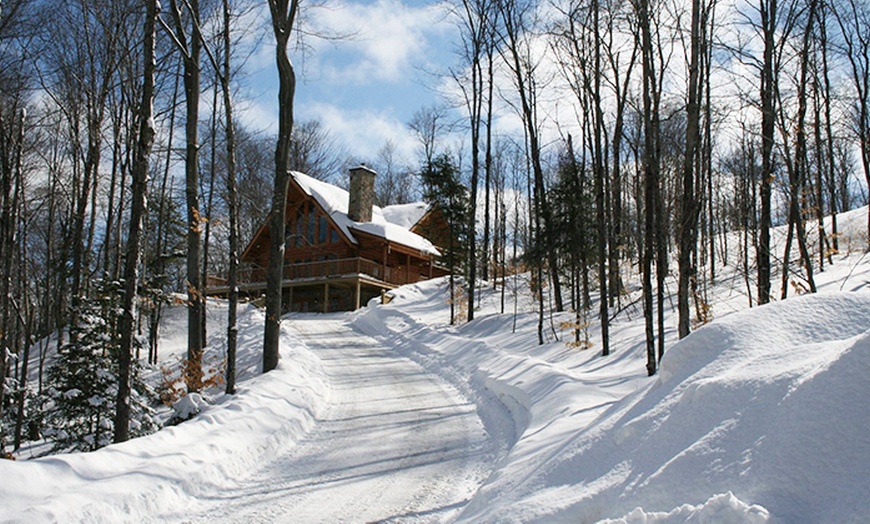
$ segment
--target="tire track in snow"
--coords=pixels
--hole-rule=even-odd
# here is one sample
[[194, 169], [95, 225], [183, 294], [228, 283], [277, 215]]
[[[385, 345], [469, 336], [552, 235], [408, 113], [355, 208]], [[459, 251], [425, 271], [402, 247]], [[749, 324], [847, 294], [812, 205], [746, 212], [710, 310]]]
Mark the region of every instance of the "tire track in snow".
[[299, 522], [446, 521], [457, 516], [489, 474], [498, 454], [498, 445], [488, 436], [474, 406], [450, 384], [370, 337], [358, 333], [346, 324], [346, 316], [301, 316], [290, 321], [308, 347], [320, 357], [329, 377], [332, 391], [327, 410], [306, 438], [227, 490], [202, 501], [209, 510], [194, 522]]

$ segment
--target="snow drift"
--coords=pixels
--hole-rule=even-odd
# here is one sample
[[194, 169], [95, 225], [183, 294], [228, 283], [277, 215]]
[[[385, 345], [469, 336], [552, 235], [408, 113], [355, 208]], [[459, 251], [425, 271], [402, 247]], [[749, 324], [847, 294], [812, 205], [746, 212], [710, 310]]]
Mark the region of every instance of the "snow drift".
[[[393, 290], [394, 301], [347, 316], [355, 329], [379, 338], [385, 349], [410, 358], [450, 382], [473, 404], [489, 435], [502, 447], [490, 475], [464, 507], [455, 507], [460, 522], [606, 522], [619, 523], [870, 522], [870, 416], [870, 255], [864, 252], [866, 236], [847, 244], [844, 236], [835, 263], [816, 277], [820, 292], [735, 313], [748, 302], [739, 273], [721, 274], [710, 294], [718, 319], [675, 344], [673, 311], [666, 311], [668, 349], [657, 377], [645, 377], [643, 320], [638, 312], [620, 313], [611, 325], [612, 355], [603, 358], [596, 348], [583, 351], [556, 340], [556, 325], [574, 315], [554, 316], [548, 342], [539, 346], [536, 334], [537, 316], [525, 281], [513, 277], [503, 284], [518, 314], [498, 314], [501, 289], [481, 289], [475, 322], [448, 327], [446, 281], [430, 281]], [[233, 478], [262, 467], [277, 446], [293, 446], [330, 402], [328, 380], [319, 359], [288, 331], [282, 340], [282, 366], [260, 377], [256, 357], [262, 337], [262, 313], [248, 307], [240, 334], [240, 376], [256, 377], [240, 383], [238, 396], [221, 398], [193, 420], [140, 439], [95, 452], [16, 462], [0, 461], [0, 522], [189, 520], [201, 508], [197, 497], [232, 498]], [[165, 323], [165, 332], [181, 352], [186, 326]], [[867, 208], [841, 215], [841, 223], [864, 228]], [[591, 324], [588, 336], [597, 342], [597, 325]]]
[[[506, 316], [483, 316], [469, 325], [447, 328], [431, 303], [445, 299], [433, 282], [399, 289], [390, 305], [371, 305], [355, 319], [357, 328], [387, 338], [399, 350], [430, 369], [464, 385], [464, 391], [481, 406], [498, 397], [514, 421], [516, 444], [459, 518], [467, 522], [594, 522], [602, 519], [629, 522], [865, 522], [870, 514], [870, 488], [865, 483], [870, 466], [870, 421], [865, 414], [870, 394], [870, 293], [824, 293], [794, 298], [723, 317], [670, 347], [655, 378], [628, 375], [618, 354], [602, 359], [590, 351], [554, 358], [565, 346], [561, 342], [536, 350], [524, 330], [511, 334]], [[636, 351], [627, 360], [639, 371], [643, 364]]]
[[[195, 418], [178, 426], [164, 428], [157, 433], [88, 453], [67, 454], [26, 461], [0, 461], [0, 498], [2, 502], [1, 522], [137, 522], [159, 520], [183, 520], [202, 493], [220, 492], [222, 485], [268, 459], [274, 450], [298, 440], [312, 425], [316, 414], [329, 397], [321, 362], [299, 343], [295, 336], [285, 329], [281, 341], [283, 360], [275, 371], [240, 384], [236, 395], [219, 397]], [[240, 360], [251, 361], [259, 352], [261, 338], [241, 337]], [[241, 324], [261, 330], [263, 313], [246, 307]]]
[[[489, 503], [476, 502], [477, 511], [466, 515], [469, 521], [555, 520], [588, 522], [624, 514], [624, 522], [742, 522], [770, 518], [783, 522], [866, 522], [870, 512], [870, 487], [865, 483], [870, 466], [870, 425], [867, 415], [870, 387], [870, 294], [809, 295], [734, 314], [703, 328], [668, 350], [658, 379], [646, 389], [619, 402], [585, 430], [578, 432], [556, 457], [537, 465], [539, 472], [527, 478], [520, 490], [527, 495], [512, 501], [509, 494], [496, 492]], [[697, 503], [712, 501], [688, 512], [684, 508], [655, 518], [641, 510], [669, 511], [688, 502]], [[725, 494], [763, 507], [723, 503], [714, 495]], [[711, 503], [718, 509], [703, 519]]]

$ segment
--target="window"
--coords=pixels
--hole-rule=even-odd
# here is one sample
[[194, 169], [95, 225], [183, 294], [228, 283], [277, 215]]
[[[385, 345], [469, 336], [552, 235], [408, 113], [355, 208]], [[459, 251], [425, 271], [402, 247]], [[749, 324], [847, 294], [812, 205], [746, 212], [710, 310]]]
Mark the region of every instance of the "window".
[[326, 243], [327, 237], [328, 227], [328, 223], [326, 217], [322, 215], [319, 216], [318, 233], [318, 243], [322, 244]]
[[296, 232], [295, 247], [302, 247], [303, 243], [303, 237], [305, 226], [305, 222], [306, 216], [301, 213], [297, 216], [296, 227]]
[[338, 243], [339, 241], [339, 236], [336, 230], [332, 229], [330, 229], [330, 242], [333, 243]]
[[316, 215], [310, 211], [307, 217], [307, 237], [308, 245], [314, 245], [315, 241]]
[[293, 244], [293, 237], [294, 227], [293, 220], [288, 220], [286, 224], [284, 224], [284, 241], [289, 244]]

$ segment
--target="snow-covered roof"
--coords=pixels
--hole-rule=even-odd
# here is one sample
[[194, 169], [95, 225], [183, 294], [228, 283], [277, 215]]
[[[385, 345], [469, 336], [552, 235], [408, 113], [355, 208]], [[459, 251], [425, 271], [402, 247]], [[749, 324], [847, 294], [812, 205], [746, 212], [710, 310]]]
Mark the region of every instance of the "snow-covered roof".
[[[427, 207], [425, 203], [410, 204], [401, 206], [389, 206], [386, 212], [378, 206], [373, 206], [371, 222], [358, 222], [351, 220], [348, 215], [349, 192], [341, 188], [313, 178], [300, 172], [290, 172], [293, 178], [302, 190], [315, 199], [333, 221], [352, 242], [357, 243], [351, 229], [374, 235], [421, 252], [438, 256], [439, 252], [429, 240], [409, 230], [423, 215]], [[414, 221], [410, 222], [416, 214], [420, 214]]]
[[422, 202], [416, 202], [414, 203], [402, 204], [386, 206], [381, 209], [385, 219], [389, 222], [400, 226], [410, 230], [415, 225], [420, 221], [429, 209], [429, 204]]

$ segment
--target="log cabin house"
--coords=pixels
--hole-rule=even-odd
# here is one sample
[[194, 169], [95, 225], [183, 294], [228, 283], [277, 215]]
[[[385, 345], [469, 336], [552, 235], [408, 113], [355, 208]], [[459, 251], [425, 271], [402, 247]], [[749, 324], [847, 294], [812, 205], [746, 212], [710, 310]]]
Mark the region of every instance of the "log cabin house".
[[[346, 191], [298, 172], [292, 172], [286, 202], [285, 261], [283, 287], [283, 303], [286, 311], [307, 312], [351, 311], [364, 305], [372, 298], [401, 285], [446, 275], [447, 271], [437, 263], [440, 251], [420, 233], [428, 231], [442, 237], [446, 230], [438, 213], [432, 213], [426, 203], [417, 203], [381, 208], [374, 205], [374, 182], [376, 173], [363, 165], [350, 170], [350, 190]], [[265, 293], [270, 235], [268, 222], [261, 226], [242, 254], [239, 276], [239, 293], [248, 296], [257, 296]], [[210, 278], [208, 294], [220, 296], [228, 292], [225, 280]]]

